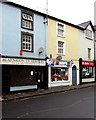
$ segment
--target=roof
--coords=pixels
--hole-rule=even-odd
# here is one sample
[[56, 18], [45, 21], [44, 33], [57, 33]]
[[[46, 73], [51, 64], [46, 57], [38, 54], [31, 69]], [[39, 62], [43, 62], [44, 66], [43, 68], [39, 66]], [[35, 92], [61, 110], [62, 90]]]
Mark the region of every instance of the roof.
[[74, 27], [81, 30], [84, 30], [84, 28], [78, 25], [75, 25], [73, 24], [60, 19], [46, 14], [44, 13], [42, 13], [38, 11], [32, 9], [18, 4], [17, 3], [9, 2], [3, 2], [3, 3], [14, 6], [18, 8], [25, 9], [29, 11], [33, 12], [46, 17], [47, 15], [47, 17], [58, 21], [66, 24]]
[[81, 30], [83, 30], [85, 29], [80, 26], [76, 25], [75, 25], [66, 21], [60, 19], [52, 16], [48, 15], [49, 18], [53, 19], [66, 24], [74, 27]]
[[88, 25], [92, 25], [91, 26], [94, 32], [94, 26], [93, 26], [91, 21], [89, 21], [79, 24], [79, 26], [85, 29], [87, 29]]
[[1, 2], [5, 4], [11, 5], [18, 8], [28, 10], [28, 11], [36, 13], [43, 16], [46, 16], [46, 14], [40, 12], [27, 7], [20, 5], [16, 3], [7, 1], [8, 2], [4, 1], [6, 2]]

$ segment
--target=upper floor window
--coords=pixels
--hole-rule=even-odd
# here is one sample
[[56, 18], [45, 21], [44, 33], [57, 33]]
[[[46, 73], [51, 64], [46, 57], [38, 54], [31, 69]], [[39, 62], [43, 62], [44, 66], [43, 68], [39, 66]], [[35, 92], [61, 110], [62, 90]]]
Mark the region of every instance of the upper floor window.
[[57, 35], [61, 37], [65, 37], [65, 25], [60, 23], [57, 23]]
[[28, 29], [33, 30], [33, 14], [25, 13], [27, 12], [22, 12], [22, 22], [21, 23], [23, 28], [24, 28]]
[[96, 30], [94, 34], [95, 39], [96, 41]]
[[86, 31], [86, 37], [90, 39], [92, 39], [92, 31], [88, 29]]
[[65, 55], [65, 41], [61, 40], [58, 40], [57, 43], [57, 54], [61, 54]]
[[88, 48], [88, 58], [90, 61], [91, 57], [91, 48]]
[[22, 49], [24, 51], [32, 51], [33, 53], [33, 35], [32, 34], [24, 33], [22, 31], [22, 41], [21, 39]]

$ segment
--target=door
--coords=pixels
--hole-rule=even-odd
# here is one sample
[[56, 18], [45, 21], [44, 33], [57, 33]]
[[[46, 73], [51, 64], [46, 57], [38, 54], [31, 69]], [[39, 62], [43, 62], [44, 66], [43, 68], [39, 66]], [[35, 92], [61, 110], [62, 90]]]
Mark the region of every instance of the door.
[[44, 85], [44, 80], [43, 75], [44, 77], [43, 72], [44, 71], [38, 71], [38, 75], [37, 80], [38, 78], [37, 82], [38, 80], [38, 88], [43, 89], [44, 88], [43, 83]]
[[72, 85], [77, 85], [77, 69], [75, 65], [72, 67]]

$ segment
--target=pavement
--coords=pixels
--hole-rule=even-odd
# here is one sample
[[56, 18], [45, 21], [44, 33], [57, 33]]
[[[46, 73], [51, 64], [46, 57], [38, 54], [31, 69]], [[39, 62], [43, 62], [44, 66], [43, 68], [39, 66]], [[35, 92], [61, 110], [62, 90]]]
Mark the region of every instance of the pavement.
[[6, 101], [13, 100], [22, 99], [26, 98], [39, 96], [44, 95], [56, 93], [69, 91], [72, 90], [81, 89], [91, 87], [96, 86], [96, 83], [89, 83], [85, 84], [76, 86], [66, 86], [54, 88], [44, 89], [32, 90], [20, 92], [21, 91], [18, 92], [6, 94], [4, 94], [1, 96], [0, 97], [0, 101]]

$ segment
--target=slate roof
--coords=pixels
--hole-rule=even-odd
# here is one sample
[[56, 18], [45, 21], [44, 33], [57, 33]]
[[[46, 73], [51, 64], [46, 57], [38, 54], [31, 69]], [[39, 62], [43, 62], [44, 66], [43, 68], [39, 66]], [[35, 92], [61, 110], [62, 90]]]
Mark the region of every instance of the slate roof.
[[91, 21], [88, 21], [80, 24], [79, 25], [79, 26], [85, 29], [87, 29], [88, 25], [92, 25], [91, 26], [94, 32], [94, 27]]
[[[27, 7], [17, 4], [13, 2], [10, 2], [6, 0], [3, 2], [6, 4], [8, 4], [19, 8], [28, 10], [35, 13], [39, 14], [45, 17], [47, 16], [49, 18], [62, 22], [66, 24], [74, 27], [81, 30], [86, 30], [87, 26], [90, 24], [93, 30], [94, 30], [94, 26], [93, 26], [91, 21], [89, 21], [82, 23], [78, 25], [75, 25], [66, 21], [60, 19], [46, 14], [44, 13], [42, 13], [40, 12]], [[96, 28], [96, 27], [95, 26], [95, 28]]]
[[88, 28], [87, 27], [90, 23], [90, 21], [85, 22], [78, 25], [84, 28]]
[[8, 4], [19, 8], [28, 10], [29, 11], [42, 15], [45, 17], [47, 16], [47, 17], [58, 21], [66, 24], [74, 27], [81, 30], [83, 30], [85, 29], [80, 26], [76, 25], [73, 24], [60, 19], [46, 14], [44, 13], [42, 13], [40, 12], [27, 7], [17, 4], [13, 2], [5, 2], [3, 3]]

